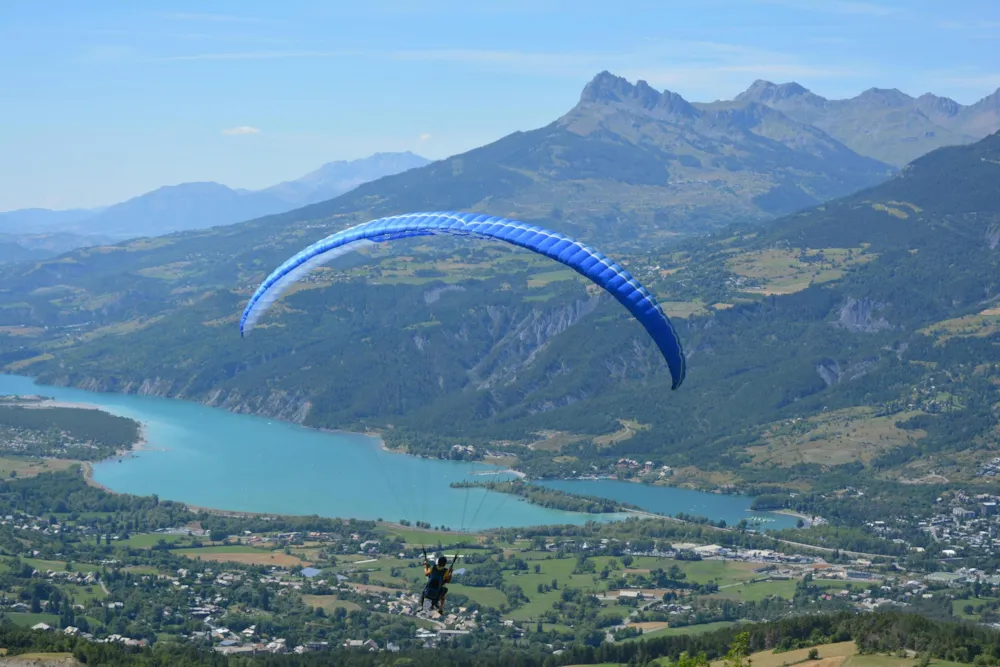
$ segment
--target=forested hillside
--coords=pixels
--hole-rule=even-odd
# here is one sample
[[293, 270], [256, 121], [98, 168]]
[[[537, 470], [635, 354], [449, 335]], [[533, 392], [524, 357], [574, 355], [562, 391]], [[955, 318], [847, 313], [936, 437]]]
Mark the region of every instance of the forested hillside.
[[[1000, 135], [969, 146], [941, 149], [918, 160], [884, 184], [764, 226], [737, 226], [705, 238], [640, 249], [639, 239], [607, 240], [636, 276], [654, 290], [677, 323], [689, 354], [689, 378], [680, 391], [669, 392], [669, 373], [642, 330], [617, 304], [590, 288], [572, 272], [532, 255], [478, 243], [415, 242], [342, 260], [314, 275], [273, 309], [250, 339], [238, 339], [236, 318], [259, 279], [305, 243], [358, 216], [292, 223], [281, 218], [82, 251], [6, 272], [3, 310], [5, 370], [37, 374], [42, 381], [98, 389], [191, 398], [233, 410], [269, 414], [315, 426], [382, 429], [391, 445], [445, 455], [455, 443], [506, 450], [537, 475], [604, 468], [623, 456], [667, 464], [696, 477], [713, 471], [729, 481], [811, 483], [820, 469], [852, 475], [862, 469], [894, 479], [970, 475], [995, 441], [997, 285], [1000, 232]], [[831, 473], [824, 484], [845, 479]]]

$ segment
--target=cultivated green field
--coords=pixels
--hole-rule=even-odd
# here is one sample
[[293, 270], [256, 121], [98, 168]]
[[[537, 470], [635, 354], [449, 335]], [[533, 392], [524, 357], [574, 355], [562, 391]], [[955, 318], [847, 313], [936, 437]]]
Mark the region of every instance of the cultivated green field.
[[44, 623], [57, 628], [59, 624], [59, 616], [55, 614], [18, 612], [13, 612], [6, 615], [9, 621], [17, 625], [24, 627], [30, 627], [39, 623]]
[[[32, 558], [22, 558], [21, 562], [43, 572], [50, 570], [57, 572], [66, 570], [66, 562], [62, 561], [47, 560], [43, 560]], [[97, 571], [97, 566], [91, 564], [81, 563], [73, 563], [73, 570], [79, 572], [87, 573]]]
[[131, 535], [128, 539], [116, 541], [114, 545], [137, 548], [150, 548], [158, 544], [161, 540], [170, 545], [177, 545], [183, 542], [191, 542], [189, 537], [181, 535], [149, 533], [143, 534]]

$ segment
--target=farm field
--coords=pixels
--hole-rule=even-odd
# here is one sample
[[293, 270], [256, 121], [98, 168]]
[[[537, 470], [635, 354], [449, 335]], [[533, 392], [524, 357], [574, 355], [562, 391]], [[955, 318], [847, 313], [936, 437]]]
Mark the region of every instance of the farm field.
[[41, 613], [15, 612], [7, 613], [7, 618], [14, 624], [24, 627], [30, 627], [39, 623], [45, 623], [52, 626], [58, 626], [59, 622], [59, 616], [55, 614]]
[[353, 602], [338, 599], [333, 595], [302, 595], [303, 603], [310, 607], [317, 608], [322, 608], [325, 612], [330, 613], [337, 609], [342, 609], [349, 611], [360, 609], [359, 605]]
[[305, 566], [310, 564], [293, 555], [286, 554], [282, 551], [273, 551], [238, 545], [218, 546], [175, 550], [175, 554], [198, 560], [221, 562], [230, 562], [254, 565], [275, 565], [285, 567]]
[[161, 540], [167, 544], [172, 545], [177, 545], [182, 542], [190, 542], [190, 538], [184, 535], [152, 533], [140, 534], [132, 535], [127, 539], [115, 541], [115, 546], [123, 546], [137, 548], [150, 548], [158, 544]]
[[722, 589], [717, 594], [710, 597], [758, 602], [770, 596], [775, 596], [790, 599], [794, 596], [797, 580], [764, 580], [751, 583], [746, 583]]
[[66, 459], [50, 459], [7, 457], [0, 457], [0, 478], [9, 479], [12, 473], [21, 478], [32, 477], [42, 473], [66, 470], [75, 465], [79, 465], [78, 461]]
[[832, 412], [800, 421], [788, 422], [773, 425], [766, 434], [764, 444], [747, 448], [755, 465], [789, 467], [799, 464], [841, 465], [859, 460], [866, 462], [888, 450], [909, 444], [925, 436], [924, 431], [900, 429], [896, 424], [923, 413], [912, 411], [877, 417], [869, 407], [856, 407]]
[[747, 293], [767, 295], [789, 294], [803, 290], [812, 284], [823, 283], [839, 280], [850, 268], [874, 260], [878, 255], [866, 252], [866, 247], [856, 248], [832, 248], [799, 250], [795, 249], [769, 249], [742, 253], [728, 260], [726, 265], [729, 270], [740, 276], [754, 280], [758, 286], [745, 289]]
[[668, 627], [646, 631], [639, 637], [635, 637], [623, 640], [627, 642], [666, 636], [695, 635], [710, 632], [736, 624], [731, 621], [719, 621], [717, 622], [707, 623], [695, 625], [676, 627]]
[[429, 551], [432, 544], [436, 550], [438, 544], [446, 548], [457, 543], [483, 539], [481, 535], [432, 530], [388, 524], [381, 524], [377, 532], [387, 535], [395, 535], [409, 545], [414, 546], [427, 545]]
[[[21, 558], [21, 562], [43, 572], [49, 570], [56, 572], [61, 571], [66, 571], [66, 562], [62, 561], [48, 560], [44, 560], [32, 558]], [[73, 569], [78, 572], [86, 573], [98, 571], [98, 566], [92, 564], [82, 563], [73, 563]]]

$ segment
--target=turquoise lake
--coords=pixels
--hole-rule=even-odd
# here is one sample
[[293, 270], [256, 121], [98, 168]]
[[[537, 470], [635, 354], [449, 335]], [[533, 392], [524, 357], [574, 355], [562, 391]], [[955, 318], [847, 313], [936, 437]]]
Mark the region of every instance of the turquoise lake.
[[[427, 521], [433, 525], [465, 530], [563, 523], [582, 524], [589, 520], [611, 520], [620, 516], [565, 512], [532, 505], [508, 495], [449, 487], [453, 481], [506, 479], [499, 467], [419, 458], [385, 451], [377, 438], [360, 434], [318, 431], [267, 418], [236, 414], [192, 402], [154, 397], [103, 393], [34, 384], [33, 378], [0, 374], [0, 394], [41, 394], [62, 401], [89, 404], [144, 423], [148, 449], [93, 465], [95, 481], [115, 491], [140, 495], [157, 494], [160, 498], [225, 510], [369, 519]], [[751, 499], [660, 487], [649, 487], [607, 480], [550, 483], [582, 484], [577, 492], [624, 500], [656, 512], [697, 514], [734, 523], [747, 515]], [[764, 525], [769, 528], [795, 524], [793, 519], [771, 514], [777, 522]], [[643, 503], [615, 494], [642, 492]]]
[[725, 521], [731, 527], [742, 519], [747, 519], [757, 530], [775, 530], [795, 527], [797, 519], [788, 515], [766, 512], [750, 512], [751, 498], [745, 496], [709, 493], [689, 489], [653, 486], [607, 479], [544, 480], [537, 483], [545, 487], [581, 495], [597, 496], [632, 504], [654, 513], [670, 516], [682, 513]]

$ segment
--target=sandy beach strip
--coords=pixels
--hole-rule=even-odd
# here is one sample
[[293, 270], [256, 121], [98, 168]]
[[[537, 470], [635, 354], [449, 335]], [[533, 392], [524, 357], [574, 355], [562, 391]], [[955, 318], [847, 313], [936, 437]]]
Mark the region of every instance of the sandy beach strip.
[[104, 410], [100, 406], [84, 403], [70, 402], [44, 398], [37, 395], [24, 395], [18, 397], [22, 400], [13, 400], [0, 402], [0, 406], [22, 407], [32, 409], [61, 408], [83, 409], [90, 410]]

